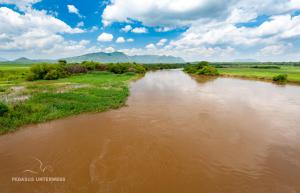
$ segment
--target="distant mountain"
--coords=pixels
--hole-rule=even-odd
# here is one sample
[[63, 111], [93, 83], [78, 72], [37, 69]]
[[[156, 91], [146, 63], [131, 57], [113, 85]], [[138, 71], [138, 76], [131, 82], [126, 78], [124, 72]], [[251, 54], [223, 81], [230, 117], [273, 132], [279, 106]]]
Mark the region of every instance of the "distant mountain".
[[29, 59], [25, 57], [22, 57], [15, 60], [9, 61], [0, 61], [0, 62], [12, 64], [27, 64], [42, 63], [54, 63], [57, 61], [55, 60], [46, 60], [48, 59], [42, 60], [37, 60]]
[[252, 62], [260, 62], [258, 60], [252, 59], [237, 59], [232, 62], [235, 62], [247, 63]]
[[4, 58], [1, 58], [0, 56], [0, 62], [3, 62], [8, 61]]
[[151, 64], [152, 63], [181, 63], [185, 62], [182, 58], [178, 57], [170, 56], [148, 55], [135, 55], [130, 57], [132, 61], [136, 62], [137, 63]]
[[181, 63], [185, 61], [182, 58], [178, 57], [168, 56], [148, 55], [141, 55], [129, 56], [121, 52], [106, 53], [102, 52], [98, 52], [98, 53], [85, 54], [85, 55], [78, 56], [66, 58], [63, 58], [68, 62], [76, 62], [89, 61], [93, 61], [105, 63], [129, 62], [133, 62], [146, 64], [157, 63]]
[[[121, 52], [113, 52], [111, 53], [100, 52], [96, 53], [91, 53], [73, 57], [63, 58], [62, 59], [67, 61], [69, 63], [79, 63], [85, 61], [92, 61], [104, 63], [120, 63], [133, 62], [145, 64], [164, 63], [183, 63], [184, 61], [182, 58], [178, 57], [170, 56], [148, 55], [141, 55], [129, 56]], [[5, 63], [16, 64], [24, 64], [45, 63], [54, 63], [58, 61], [56, 60], [46, 60], [48, 59], [41, 60], [37, 60], [29, 59], [25, 57], [22, 57], [12, 61], [5, 61]], [[2, 62], [1, 59], [0, 62]]]
[[125, 62], [129, 62], [131, 61], [129, 57], [125, 54], [121, 52], [106, 53], [102, 52], [97, 52], [99, 53], [92, 53], [74, 57], [64, 58], [68, 63], [74, 62], [93, 61], [105, 63], [110, 63]]
[[33, 63], [34, 61], [25, 57], [22, 57], [17, 59], [13, 61], [10, 62], [20, 63], [18, 64], [24, 64]]

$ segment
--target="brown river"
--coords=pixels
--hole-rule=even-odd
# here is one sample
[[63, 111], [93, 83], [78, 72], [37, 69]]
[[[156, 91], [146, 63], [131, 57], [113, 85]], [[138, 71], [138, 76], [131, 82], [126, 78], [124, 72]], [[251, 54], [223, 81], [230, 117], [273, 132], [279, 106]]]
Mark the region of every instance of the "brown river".
[[265, 82], [229, 78], [195, 79], [179, 70], [166, 70], [147, 73], [143, 78], [131, 83], [130, 89], [131, 94], [125, 107], [102, 113], [86, 114], [27, 127], [11, 134], [0, 136], [0, 193], [6, 193], [270, 193], [300, 193], [300, 87], [291, 85], [281, 86]]

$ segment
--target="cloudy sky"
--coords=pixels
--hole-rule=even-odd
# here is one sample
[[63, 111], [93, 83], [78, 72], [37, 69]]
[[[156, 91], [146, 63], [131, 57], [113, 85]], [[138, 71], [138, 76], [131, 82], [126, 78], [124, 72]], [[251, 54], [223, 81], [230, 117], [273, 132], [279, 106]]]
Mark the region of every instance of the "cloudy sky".
[[141, 54], [148, 54], [171, 55], [183, 57], [187, 61], [201, 60], [222, 61], [231, 61], [237, 59], [256, 59], [262, 61], [300, 61], [300, 0], [109, 0], [4, 0], [0, 0], [0, 58], [12, 59], [24, 56], [31, 58], [50, 58], [54, 59], [69, 56], [73, 56], [86, 53], [102, 51], [108, 52], [121, 51], [130, 55]]

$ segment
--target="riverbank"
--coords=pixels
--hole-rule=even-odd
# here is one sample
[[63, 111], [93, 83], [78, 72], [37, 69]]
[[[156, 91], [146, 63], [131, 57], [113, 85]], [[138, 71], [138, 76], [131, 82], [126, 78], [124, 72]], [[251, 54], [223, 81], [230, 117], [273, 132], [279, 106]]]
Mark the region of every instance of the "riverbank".
[[0, 118], [0, 134], [2, 134], [13, 131], [22, 126], [30, 124], [38, 123], [74, 115], [85, 112], [101, 112], [110, 109], [118, 108], [124, 104], [129, 94], [128, 84], [130, 80], [133, 80], [139, 76], [133, 73], [115, 74], [108, 72], [92, 72], [86, 74], [74, 75], [63, 79], [53, 80], [43, 80], [30, 82], [18, 80], [12, 81], [2, 81], [0, 85], [0, 96], [1, 100], [8, 104], [9, 111]]
[[243, 78], [260, 80], [267, 81], [272, 81], [273, 77], [278, 75], [281, 74], [286, 74], [287, 76], [287, 83], [289, 83], [300, 84], [300, 67], [290, 66], [278, 66], [281, 68], [275, 69], [264, 69], [249, 67], [234, 67], [218, 68], [218, 70], [221, 76], [228, 77], [232, 77]]

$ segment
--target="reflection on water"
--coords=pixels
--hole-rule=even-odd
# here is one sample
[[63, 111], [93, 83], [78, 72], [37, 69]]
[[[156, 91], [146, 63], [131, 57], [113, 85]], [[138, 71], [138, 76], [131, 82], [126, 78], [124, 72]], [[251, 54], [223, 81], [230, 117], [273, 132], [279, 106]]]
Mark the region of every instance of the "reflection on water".
[[[224, 78], [203, 79], [193, 78], [178, 70], [148, 72], [145, 77], [131, 84], [131, 93], [126, 107], [103, 113], [87, 114], [37, 125], [0, 137], [0, 182], [1, 192], [33, 192], [110, 193], [158, 193], [186, 193], [247, 192], [251, 193], [276, 192], [300, 192], [300, 87], [294, 86], [283, 87], [263, 82]], [[48, 176], [62, 176], [66, 178], [66, 182], [11, 182], [11, 177], [25, 175], [22, 171], [31, 169], [35, 171], [40, 166], [32, 157], [42, 160], [44, 165], [51, 165], [54, 171], [43, 173]], [[37, 174], [25, 174], [31, 176]]]

